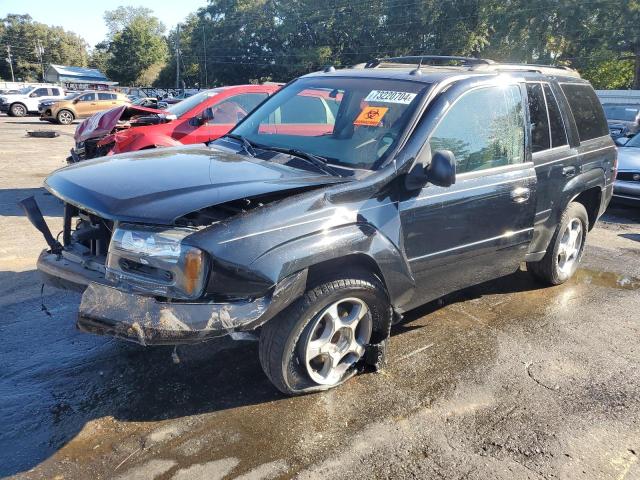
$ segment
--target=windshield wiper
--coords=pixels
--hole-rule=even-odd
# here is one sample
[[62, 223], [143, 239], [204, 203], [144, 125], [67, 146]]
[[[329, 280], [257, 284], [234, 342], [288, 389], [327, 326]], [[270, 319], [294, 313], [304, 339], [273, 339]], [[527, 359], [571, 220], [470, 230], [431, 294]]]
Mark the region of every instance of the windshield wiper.
[[340, 176], [338, 172], [327, 164], [327, 160], [317, 155], [297, 149], [291, 149], [269, 146], [261, 146], [259, 148], [287, 154], [294, 156], [306, 161], [320, 170], [333, 176]]
[[247, 139], [244, 136], [236, 134], [227, 134], [223, 137], [228, 137], [240, 141], [242, 145], [244, 151], [250, 155], [255, 158], [256, 154], [253, 144]]

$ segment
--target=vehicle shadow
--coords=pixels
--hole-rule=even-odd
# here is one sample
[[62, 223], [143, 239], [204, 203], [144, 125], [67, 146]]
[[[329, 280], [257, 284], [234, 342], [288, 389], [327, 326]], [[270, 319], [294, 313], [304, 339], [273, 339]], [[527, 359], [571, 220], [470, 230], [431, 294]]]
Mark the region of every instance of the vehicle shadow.
[[35, 188], [20, 188], [0, 189], [0, 216], [24, 216], [24, 212], [18, 204], [19, 201], [28, 197], [33, 196], [37, 202], [40, 209], [45, 217], [63, 217], [63, 203], [58, 199], [48, 192], [42, 187]]
[[[38, 273], [32, 270], [25, 272], [0, 272], [0, 305], [5, 313], [0, 324], [0, 334], [4, 344], [0, 354], [0, 364], [4, 366], [0, 378], [0, 418], [3, 428], [0, 432], [0, 450], [5, 460], [0, 463], [0, 477], [17, 474], [37, 466], [69, 442], [92, 420], [107, 417], [127, 422], [144, 422], [179, 418], [276, 401], [284, 398], [268, 381], [259, 364], [256, 342], [237, 342], [224, 338], [193, 346], [167, 347], [145, 347], [79, 332], [74, 327], [80, 295], [46, 288], [41, 298]], [[498, 293], [510, 293], [538, 288], [525, 272], [518, 272], [506, 278], [473, 287], [428, 304], [407, 314], [404, 321], [393, 328], [392, 335], [400, 335], [414, 328], [409, 322], [438, 310], [444, 305]]]

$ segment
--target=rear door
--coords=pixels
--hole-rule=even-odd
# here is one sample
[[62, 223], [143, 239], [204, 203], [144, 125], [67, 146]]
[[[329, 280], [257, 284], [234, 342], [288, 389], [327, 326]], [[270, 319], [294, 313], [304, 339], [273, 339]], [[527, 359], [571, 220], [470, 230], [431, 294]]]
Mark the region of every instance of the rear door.
[[117, 96], [115, 93], [105, 92], [97, 92], [97, 111], [101, 111], [116, 107], [118, 104], [117, 100]]
[[516, 271], [523, 258], [532, 236], [535, 207], [536, 180], [533, 164], [525, 155], [525, 118], [522, 85], [516, 83], [509, 85], [492, 85], [472, 88], [451, 101], [442, 103], [450, 106], [429, 137], [430, 151], [449, 150], [455, 154], [457, 173], [456, 183], [450, 187], [426, 186], [417, 193], [405, 192], [409, 197], [400, 201], [400, 212], [404, 239], [404, 249], [417, 284], [415, 305], [441, 296], [445, 293]]
[[534, 236], [530, 249], [531, 254], [542, 254], [545, 250], [557, 219], [552, 213], [558, 210], [558, 205], [562, 200], [563, 184], [578, 173], [578, 155], [577, 142], [570, 139], [566, 125], [568, 121], [561, 113], [558, 97], [559, 92], [555, 92], [551, 83], [543, 81], [531, 81], [526, 83], [528, 114], [530, 129], [531, 149], [537, 177], [537, 199]]

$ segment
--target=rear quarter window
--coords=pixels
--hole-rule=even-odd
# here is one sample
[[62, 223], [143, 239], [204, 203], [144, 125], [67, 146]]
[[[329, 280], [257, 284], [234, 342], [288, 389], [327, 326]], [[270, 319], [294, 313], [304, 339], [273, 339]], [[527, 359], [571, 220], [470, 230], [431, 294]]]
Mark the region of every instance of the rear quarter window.
[[577, 127], [580, 141], [584, 141], [608, 135], [609, 133], [607, 124], [602, 106], [592, 87], [588, 85], [578, 84], [561, 84], [561, 87], [570, 105]]

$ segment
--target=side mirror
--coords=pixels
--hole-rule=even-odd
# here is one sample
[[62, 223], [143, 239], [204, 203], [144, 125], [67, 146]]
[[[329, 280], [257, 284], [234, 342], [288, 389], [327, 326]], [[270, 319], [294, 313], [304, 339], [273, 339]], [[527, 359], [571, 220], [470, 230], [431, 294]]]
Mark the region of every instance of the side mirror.
[[77, 99], [74, 99], [72, 103], [75, 104], [76, 104], [81, 100]]
[[618, 146], [624, 146], [629, 140], [629, 138], [627, 137], [619, 137], [615, 139], [614, 138], [614, 143]]
[[37, 93], [33, 92], [35, 93], [31, 93], [29, 96], [30, 98], [34, 98], [38, 96]]
[[425, 170], [427, 180], [437, 186], [448, 187], [455, 183], [456, 171], [456, 164], [455, 155], [449, 150], [438, 150], [433, 154], [431, 162]]
[[422, 188], [429, 182], [438, 186], [447, 187], [455, 183], [456, 167], [455, 155], [450, 150], [439, 150], [431, 154], [430, 144], [426, 144], [422, 150], [418, 155], [413, 166], [405, 178], [405, 187], [409, 190], [417, 190]]

